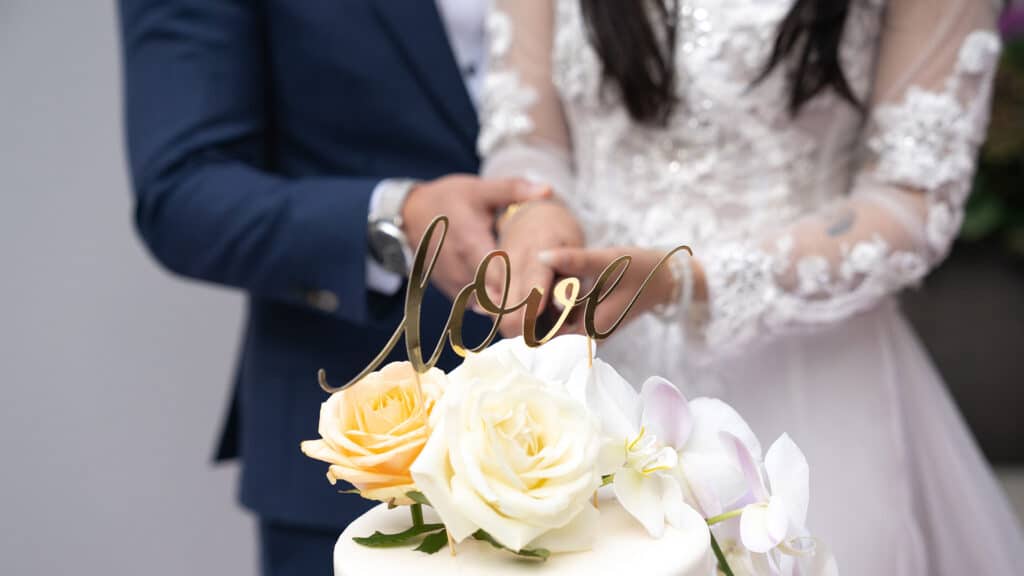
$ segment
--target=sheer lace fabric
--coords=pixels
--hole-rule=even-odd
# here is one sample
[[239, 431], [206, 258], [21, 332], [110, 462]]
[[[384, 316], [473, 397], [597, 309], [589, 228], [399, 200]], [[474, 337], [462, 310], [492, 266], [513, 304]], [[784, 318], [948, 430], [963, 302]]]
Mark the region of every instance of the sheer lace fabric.
[[666, 128], [644, 128], [632, 122], [613, 89], [602, 86], [600, 63], [588, 40], [577, 0], [530, 1], [498, 0], [490, 19], [492, 69], [486, 80], [480, 145], [487, 175], [525, 175], [551, 183], [581, 218], [590, 245], [691, 245], [704, 268], [709, 295], [706, 312], [679, 319], [692, 350], [698, 347], [714, 355], [740, 352], [751, 343], [804, 327], [835, 323], [874, 306], [895, 291], [920, 280], [944, 256], [959, 227], [974, 170], [974, 157], [986, 129], [989, 91], [1001, 44], [993, 29], [997, 9], [988, 0], [853, 0], [840, 50], [845, 72], [869, 111], [863, 116], [832, 93], [819, 94], [795, 119], [787, 112], [788, 83], [782, 69], [753, 86], [791, 0], [685, 0], [680, 3], [677, 61], [680, 104]]
[[788, 85], [781, 69], [754, 87], [778, 28], [794, 0], [680, 0], [676, 53], [679, 106], [666, 128], [644, 128], [632, 123], [614, 90], [602, 88], [600, 63], [588, 40], [577, 0], [495, 0], [497, 11], [491, 16], [492, 52], [480, 143], [485, 175], [526, 176], [550, 183], [580, 219], [590, 246], [690, 244], [706, 275], [709, 302], [668, 321], [648, 315], [637, 318], [601, 345], [600, 354], [633, 382], [657, 372], [680, 384], [687, 395], [719, 396], [742, 413], [762, 439], [788, 433], [808, 455], [814, 496], [808, 526], [834, 549], [843, 574], [904, 576], [1018, 573], [1024, 562], [1024, 537], [1007, 502], [928, 359], [890, 296], [918, 280], [943, 258], [959, 226], [987, 116], [990, 85], [1000, 46], [992, 27], [997, 9], [986, 0], [853, 0], [840, 48], [844, 71], [867, 108], [863, 115], [831, 93], [818, 95], [795, 119], [787, 111]]

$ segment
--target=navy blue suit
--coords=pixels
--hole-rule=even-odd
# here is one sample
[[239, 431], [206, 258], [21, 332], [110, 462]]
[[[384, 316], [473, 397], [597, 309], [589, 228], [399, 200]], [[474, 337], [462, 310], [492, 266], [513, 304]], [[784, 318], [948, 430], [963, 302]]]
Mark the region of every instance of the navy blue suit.
[[[338, 531], [369, 505], [357, 497], [340, 495], [325, 480], [326, 465], [306, 458], [299, 451], [300, 440], [315, 438], [319, 405], [326, 397], [316, 384], [316, 370], [324, 367], [333, 383], [340, 384], [356, 374], [378, 353], [402, 317], [402, 293], [388, 298], [367, 289], [365, 278], [368, 199], [381, 178], [408, 177], [428, 179], [455, 172], [475, 173], [477, 121], [433, 0], [121, 0], [128, 144], [138, 231], [156, 258], [169, 269], [184, 276], [242, 289], [248, 294], [248, 320], [241, 349], [233, 398], [217, 458], [242, 457], [241, 501], [265, 522]], [[424, 310], [424, 343], [436, 342], [450, 305], [438, 292], [429, 293]], [[490, 324], [478, 317], [468, 321], [467, 339], [479, 342]], [[405, 359], [402, 344], [395, 359]], [[451, 367], [450, 353], [441, 366]]]

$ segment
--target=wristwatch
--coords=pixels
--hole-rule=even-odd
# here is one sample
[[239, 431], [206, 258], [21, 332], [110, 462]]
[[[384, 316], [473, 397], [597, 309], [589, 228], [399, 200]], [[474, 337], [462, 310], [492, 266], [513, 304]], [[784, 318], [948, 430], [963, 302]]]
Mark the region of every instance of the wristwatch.
[[379, 182], [372, 194], [368, 218], [368, 240], [370, 255], [382, 268], [403, 277], [407, 276], [412, 264], [413, 254], [403, 229], [403, 223], [401, 213], [406, 197], [418, 181], [409, 179], [386, 179]]

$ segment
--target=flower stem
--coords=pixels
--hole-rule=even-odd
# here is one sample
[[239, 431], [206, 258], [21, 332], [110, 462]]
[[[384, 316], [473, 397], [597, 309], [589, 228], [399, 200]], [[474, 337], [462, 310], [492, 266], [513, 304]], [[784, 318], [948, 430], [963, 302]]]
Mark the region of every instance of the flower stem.
[[424, 522], [423, 515], [422, 504], [417, 503], [410, 505], [410, 510], [414, 527], [419, 527], [423, 526]]
[[744, 509], [740, 508], [735, 510], [730, 511], [707, 519], [708, 526], [712, 526], [721, 522], [723, 522], [741, 515]]
[[719, 569], [725, 576], [734, 576], [734, 575], [722, 551], [717, 542], [713, 533], [711, 533], [710, 538], [711, 546], [716, 557]]

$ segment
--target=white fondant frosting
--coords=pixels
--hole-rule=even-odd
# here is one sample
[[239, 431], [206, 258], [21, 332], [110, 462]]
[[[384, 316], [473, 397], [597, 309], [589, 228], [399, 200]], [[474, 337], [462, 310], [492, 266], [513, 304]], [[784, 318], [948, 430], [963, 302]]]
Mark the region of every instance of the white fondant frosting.
[[[481, 575], [496, 576], [601, 575], [674, 576], [707, 576], [715, 574], [715, 561], [710, 546], [709, 531], [703, 519], [692, 510], [686, 515], [683, 529], [668, 527], [663, 538], [654, 539], [614, 500], [601, 500], [600, 505], [600, 523], [592, 551], [553, 555], [545, 562], [519, 559], [510, 553], [493, 548], [489, 544], [468, 539], [457, 545], [454, 558], [446, 548], [432, 555], [414, 551], [412, 547], [386, 548], [368, 548], [353, 542], [352, 537], [367, 536], [378, 530], [387, 533], [399, 532], [411, 526], [409, 511], [404, 507], [388, 510], [386, 505], [377, 506], [351, 523], [338, 540], [334, 552], [334, 576], [368, 576], [391, 575], [427, 576]], [[424, 511], [427, 522], [438, 521], [430, 508]]]

